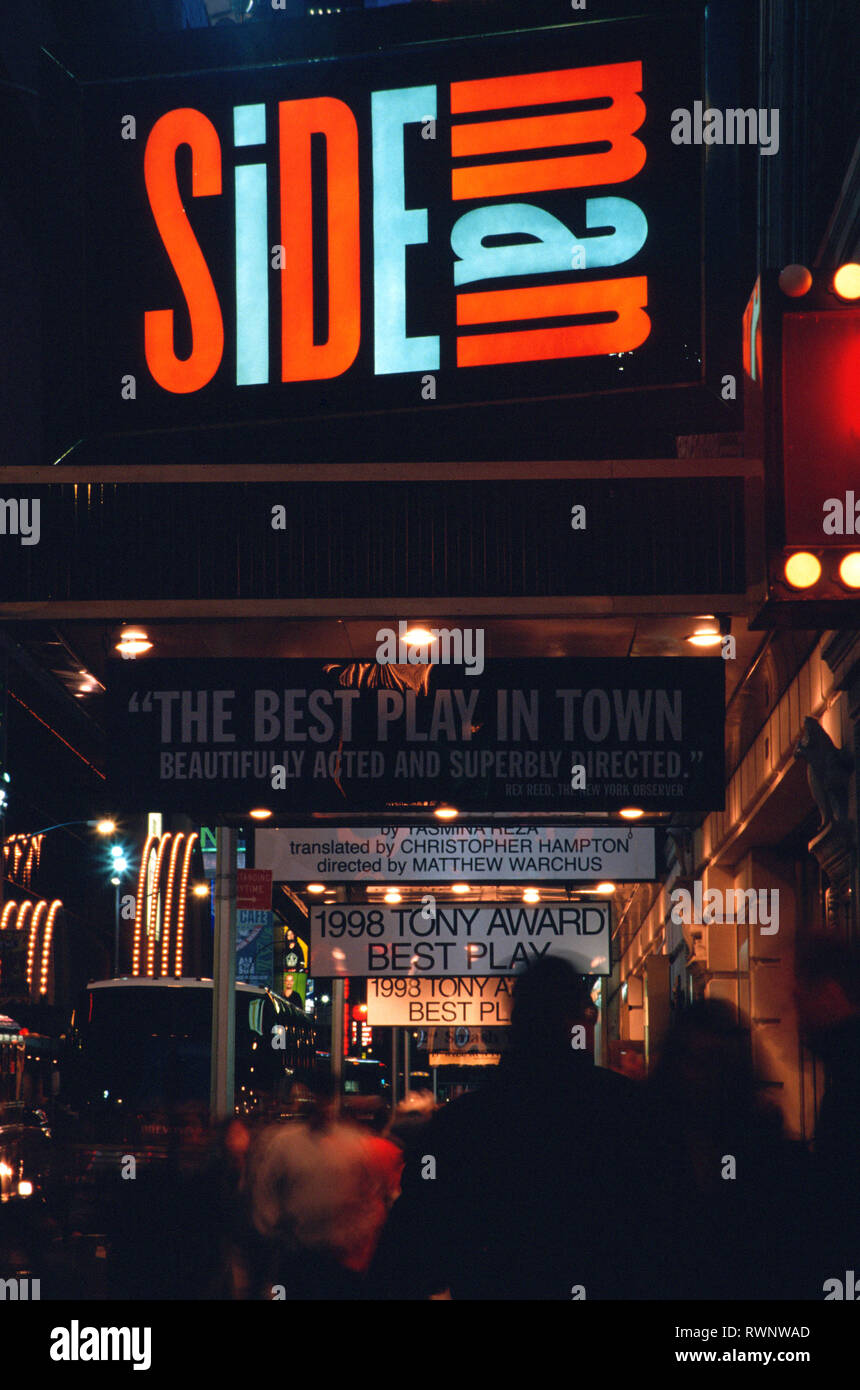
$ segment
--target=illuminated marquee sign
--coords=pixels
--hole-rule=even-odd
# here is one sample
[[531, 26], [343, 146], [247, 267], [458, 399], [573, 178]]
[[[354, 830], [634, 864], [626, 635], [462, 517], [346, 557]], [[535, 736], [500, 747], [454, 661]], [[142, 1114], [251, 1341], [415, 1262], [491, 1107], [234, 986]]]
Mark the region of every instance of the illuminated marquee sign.
[[120, 428], [314, 413], [572, 394], [698, 379], [700, 164], [669, 141], [669, 114], [699, 77], [694, 25], [682, 26], [667, 50], [664, 31], [648, 20], [621, 24], [581, 26], [398, 51], [370, 59], [284, 66], [149, 84], [138, 103], [134, 139], [123, 139], [122, 109], [114, 92], [89, 97], [90, 145], [98, 151], [102, 217], [90, 244], [90, 370], [94, 410]]

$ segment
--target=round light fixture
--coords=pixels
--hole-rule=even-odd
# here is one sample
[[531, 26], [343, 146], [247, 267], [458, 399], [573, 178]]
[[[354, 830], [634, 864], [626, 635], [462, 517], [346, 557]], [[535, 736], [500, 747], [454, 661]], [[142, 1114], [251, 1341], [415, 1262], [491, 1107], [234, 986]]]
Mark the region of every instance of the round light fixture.
[[840, 298], [847, 301], [853, 301], [860, 298], [860, 264], [848, 262], [842, 265], [836, 272], [833, 278], [833, 289]]
[[416, 646], [425, 646], [436, 641], [436, 638], [430, 630], [421, 626], [409, 627], [404, 634], [404, 639], [407, 645]]
[[455, 808], [444, 805], [436, 808], [433, 813], [436, 818], [443, 821], [451, 821], [459, 815], [459, 811]]
[[271, 810], [263, 808], [257, 808], [251, 810], [249, 813], [250, 817], [256, 820], [264, 820], [270, 818], [273, 814]]
[[540, 902], [540, 895], [538, 890], [534, 888], [528, 888], [524, 890], [522, 897], [524, 902], [534, 904]]
[[788, 297], [796, 298], [804, 296], [813, 285], [813, 277], [808, 268], [800, 264], [788, 264], [780, 273], [778, 279], [779, 289]]
[[320, 894], [326, 891], [324, 884], [316, 883], [311, 883], [306, 886], [306, 891], [313, 894]]
[[644, 811], [640, 808], [632, 807], [627, 807], [620, 810], [619, 813], [622, 818], [628, 820], [638, 820], [644, 815]]
[[451, 892], [454, 894], [461, 895], [468, 894], [471, 890], [470, 885], [463, 883], [451, 884]]
[[402, 901], [402, 895], [396, 890], [387, 890], [382, 900], [388, 903], [394, 904]]
[[855, 551], [844, 556], [839, 565], [839, 577], [841, 581], [847, 588], [856, 589], [860, 588], [860, 552]]
[[805, 589], [814, 585], [821, 578], [822, 569], [820, 561], [814, 554], [804, 551], [799, 551], [791, 555], [785, 563], [784, 572], [786, 580], [794, 589]]

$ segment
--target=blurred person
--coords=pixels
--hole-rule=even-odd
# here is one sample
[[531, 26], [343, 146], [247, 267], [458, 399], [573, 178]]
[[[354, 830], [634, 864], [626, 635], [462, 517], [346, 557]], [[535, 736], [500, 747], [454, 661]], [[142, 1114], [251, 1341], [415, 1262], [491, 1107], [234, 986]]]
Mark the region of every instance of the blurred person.
[[826, 1080], [815, 1126], [812, 1169], [815, 1198], [808, 1208], [814, 1215], [811, 1239], [816, 1255], [811, 1277], [810, 1297], [821, 1297], [823, 1279], [843, 1276], [846, 1269], [860, 1270], [860, 1047], [860, 953], [853, 947], [824, 936], [816, 936], [797, 951], [795, 996], [801, 1040], [824, 1063]]
[[647, 1271], [631, 1239], [632, 1211], [643, 1141], [639, 1091], [628, 1079], [594, 1065], [587, 1044], [595, 1015], [588, 979], [578, 975], [566, 960], [547, 956], [516, 978], [509, 1046], [483, 1086], [438, 1110], [421, 1131], [421, 1140], [404, 1167], [401, 1196], [393, 1208], [370, 1273], [373, 1291], [383, 1298], [525, 1299], [618, 1298], [644, 1296], [647, 1290]]
[[316, 1107], [310, 1118], [267, 1128], [250, 1149], [248, 1163], [248, 1191], [253, 1228], [269, 1244], [266, 1269], [257, 1268], [255, 1281], [259, 1296], [271, 1299], [273, 1286], [282, 1286], [285, 1299], [355, 1299], [364, 1295], [364, 1276], [399, 1182], [399, 1155], [395, 1146], [366, 1128], [335, 1118], [333, 1088], [318, 1081]]
[[[802, 1154], [783, 1138], [781, 1112], [763, 1101], [752, 1063], [749, 1039], [732, 1007], [720, 1000], [699, 1000], [683, 1010], [668, 1033], [661, 1056], [647, 1084], [654, 1128], [653, 1178], [641, 1228], [652, 1245], [652, 1297], [695, 1299], [760, 1299], [798, 1296], [800, 1241], [795, 1214], [802, 1190]], [[670, 1234], [668, 1240], [660, 1240], [660, 1229]]]

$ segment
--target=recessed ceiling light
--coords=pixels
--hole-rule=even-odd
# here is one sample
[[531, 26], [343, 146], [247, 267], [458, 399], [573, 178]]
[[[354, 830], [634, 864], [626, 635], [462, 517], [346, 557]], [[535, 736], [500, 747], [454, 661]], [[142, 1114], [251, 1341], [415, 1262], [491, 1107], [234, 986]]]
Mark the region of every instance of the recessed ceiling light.
[[126, 658], [132, 658], [142, 654], [152, 648], [153, 644], [148, 638], [148, 634], [141, 629], [131, 628], [122, 630], [119, 641], [115, 645], [115, 649]]

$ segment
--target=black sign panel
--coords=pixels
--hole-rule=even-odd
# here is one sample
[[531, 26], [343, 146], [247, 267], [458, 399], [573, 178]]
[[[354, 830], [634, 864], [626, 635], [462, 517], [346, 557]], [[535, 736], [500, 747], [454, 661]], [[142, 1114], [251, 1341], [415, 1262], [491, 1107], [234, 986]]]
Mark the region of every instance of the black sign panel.
[[[157, 661], [117, 663], [109, 672], [113, 793], [127, 806], [184, 809], [193, 814], [267, 807], [276, 812], [411, 810], [447, 802], [464, 811], [587, 811], [636, 805], [649, 810], [703, 811], [723, 807], [724, 664], [720, 658], [563, 660], [483, 660], [483, 630], [439, 631], [435, 646], [443, 661], [424, 665], [329, 662], [303, 659], [278, 661]], [[396, 645], [381, 654], [399, 661]]]
[[377, 54], [145, 81], [130, 90], [111, 83], [84, 88], [87, 250], [87, 341], [89, 427], [123, 432], [247, 420], [269, 420], [565, 396], [690, 382], [701, 379], [701, 155], [671, 141], [671, 111], [701, 98], [700, 14], [682, 17], [576, 24], [393, 49]]

